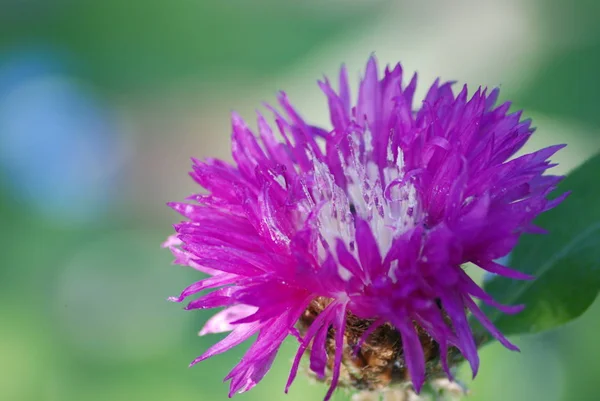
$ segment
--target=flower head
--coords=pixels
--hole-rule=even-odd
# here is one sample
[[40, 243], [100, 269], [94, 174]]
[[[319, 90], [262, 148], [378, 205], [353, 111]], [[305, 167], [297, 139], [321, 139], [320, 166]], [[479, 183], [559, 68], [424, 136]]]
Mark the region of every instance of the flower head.
[[305, 353], [313, 374], [330, 383], [327, 400], [338, 385], [377, 390], [398, 383], [410, 384], [418, 392], [427, 378], [452, 377], [452, 366], [462, 354], [476, 375], [479, 364], [477, 344], [467, 319], [470, 313], [506, 348], [517, 350], [494, 326], [478, 306], [477, 299], [506, 313], [517, 313], [523, 307], [499, 305], [467, 275], [461, 266], [471, 262], [485, 271], [518, 280], [532, 278], [495, 261], [511, 251], [521, 234], [543, 231], [531, 223], [538, 214], [552, 208], [564, 198], [546, 199], [562, 177], [542, 175], [551, 165], [547, 159], [563, 146], [557, 145], [518, 157], [513, 157], [533, 133], [529, 120], [521, 121], [521, 112], [508, 114], [510, 103], [495, 105], [499, 90], [478, 90], [468, 99], [466, 86], [455, 96], [451, 83], [434, 82], [422, 103], [414, 105], [416, 75], [404, 86], [400, 64], [379, 78], [376, 60], [371, 57], [360, 85], [356, 106], [352, 106], [346, 70], [342, 68], [337, 93], [327, 79], [318, 83], [328, 99], [332, 128], [315, 127], [298, 115], [283, 92], [278, 98], [283, 114], [271, 107], [281, 140], [276, 139], [273, 127], [259, 113], [257, 136], [236, 113], [232, 118], [232, 164], [217, 159], [193, 160], [192, 178], [207, 191], [189, 198], [189, 203], [169, 204], [187, 219], [175, 226], [177, 234], [167, 242], [177, 261], [209, 275], [185, 289], [174, 302], [210, 290], [188, 303], [186, 309], [224, 308], [208, 321], [200, 334], [232, 332], [193, 361], [192, 365], [230, 349], [256, 334], [257, 338], [228, 376], [231, 394], [250, 389], [266, 375], [284, 339], [291, 334], [298, 339], [299, 345], [286, 388], [290, 387]]

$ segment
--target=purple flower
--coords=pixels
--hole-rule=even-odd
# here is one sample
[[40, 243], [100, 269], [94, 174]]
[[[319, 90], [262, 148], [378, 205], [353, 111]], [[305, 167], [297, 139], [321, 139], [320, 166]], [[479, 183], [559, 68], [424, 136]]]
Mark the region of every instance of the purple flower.
[[232, 332], [193, 361], [191, 365], [228, 350], [257, 334], [256, 340], [225, 379], [231, 380], [230, 395], [249, 390], [266, 375], [283, 340], [290, 334], [300, 343], [285, 390], [292, 384], [302, 356], [306, 354], [313, 375], [330, 383], [325, 399], [329, 399], [337, 385], [377, 391], [391, 385], [409, 382], [418, 393], [426, 379], [452, 377], [452, 365], [464, 357], [476, 375], [479, 364], [477, 343], [466, 317], [470, 313], [506, 348], [517, 350], [482, 313], [476, 299], [511, 315], [524, 307], [499, 305], [467, 275], [461, 266], [470, 262], [489, 272], [522, 281], [533, 278], [494, 261], [512, 251], [522, 233], [544, 232], [531, 223], [538, 214], [556, 206], [565, 196], [550, 201], [546, 198], [562, 177], [542, 175], [552, 165], [547, 159], [564, 145], [554, 146], [518, 157], [513, 157], [533, 133], [529, 120], [521, 121], [521, 112], [507, 114], [511, 103], [495, 106], [499, 90], [478, 90], [468, 99], [466, 86], [455, 96], [449, 83], [434, 82], [422, 103], [413, 109], [416, 73], [405, 87], [400, 64], [379, 79], [376, 60], [371, 57], [361, 82], [356, 106], [352, 107], [346, 69], [341, 70], [337, 93], [326, 79], [318, 84], [328, 99], [332, 128], [315, 127], [301, 118], [282, 92], [278, 99], [284, 115], [271, 107], [281, 140], [277, 140], [272, 126], [258, 114], [258, 138], [236, 113], [232, 118], [232, 164], [217, 159], [193, 160], [192, 177], [207, 193], [190, 196], [189, 203], [168, 204], [187, 219], [175, 226], [177, 233], [166, 242], [179, 264], [190, 266], [210, 276], [187, 287], [174, 302], [210, 290], [188, 304], [186, 309], [225, 308], [210, 319], [200, 333]]

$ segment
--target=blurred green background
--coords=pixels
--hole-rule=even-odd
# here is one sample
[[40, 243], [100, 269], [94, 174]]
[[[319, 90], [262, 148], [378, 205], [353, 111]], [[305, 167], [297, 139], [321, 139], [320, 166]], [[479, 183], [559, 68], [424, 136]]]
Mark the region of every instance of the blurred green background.
[[[226, 400], [227, 388], [222, 379], [243, 353], [243, 347], [188, 369], [187, 364], [218, 338], [196, 336], [208, 313], [188, 312], [165, 300], [199, 277], [194, 271], [170, 265], [172, 255], [159, 247], [179, 218], [163, 204], [198, 191], [187, 176], [190, 155], [229, 157], [229, 113], [233, 108], [249, 119], [262, 101], [273, 101], [276, 90], [285, 89], [304, 115], [316, 123], [327, 124], [327, 110], [315, 81], [324, 74], [334, 77], [342, 61], [346, 62], [355, 85], [367, 57], [374, 51], [382, 64], [402, 61], [407, 72], [420, 71], [420, 94], [436, 76], [476, 85], [501, 86], [503, 95], [533, 118], [538, 130], [528, 149], [559, 142], [570, 145], [556, 157], [559, 172], [567, 172], [600, 149], [600, 23], [600, 3], [594, 0], [558, 1], [383, 1], [181, 0], [1, 0], [0, 5], [0, 258], [0, 400], [145, 400]], [[480, 375], [471, 385], [470, 401], [598, 400], [600, 367], [600, 303], [596, 303], [580, 320], [545, 335], [513, 339], [523, 348], [519, 355], [493, 345], [483, 350]], [[321, 400], [326, 388], [299, 377], [288, 396], [282, 393], [295, 345], [289, 341], [266, 379], [251, 392], [235, 397], [240, 400]], [[349, 399], [342, 391], [334, 399]]]

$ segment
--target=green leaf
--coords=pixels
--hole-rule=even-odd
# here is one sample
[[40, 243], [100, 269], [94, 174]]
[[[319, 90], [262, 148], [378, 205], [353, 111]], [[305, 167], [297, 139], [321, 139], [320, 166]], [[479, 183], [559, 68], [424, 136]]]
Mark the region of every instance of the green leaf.
[[515, 315], [506, 315], [496, 310], [487, 309], [488, 316], [504, 334], [534, 333], [553, 328], [568, 322], [578, 317], [593, 303], [600, 289], [600, 200], [597, 187], [600, 175], [600, 153], [573, 171], [558, 187], [556, 194], [572, 191], [571, 195], [556, 208], [543, 214], [536, 220], [536, 224], [548, 230], [551, 234], [543, 235], [527, 235], [522, 237], [514, 251], [511, 260], [511, 266], [535, 276], [534, 281], [517, 281], [495, 276], [484, 284], [484, 289], [502, 304], [526, 304], [525, 310]]

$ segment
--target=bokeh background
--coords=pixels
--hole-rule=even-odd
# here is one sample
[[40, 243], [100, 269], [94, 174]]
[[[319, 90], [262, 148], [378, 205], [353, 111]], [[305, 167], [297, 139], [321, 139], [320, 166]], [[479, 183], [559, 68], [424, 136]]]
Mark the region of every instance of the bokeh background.
[[[197, 190], [187, 175], [190, 157], [217, 156], [229, 159], [229, 113], [233, 108], [250, 120], [262, 101], [273, 101], [277, 90], [284, 88], [303, 114], [316, 123], [329, 124], [324, 101], [315, 81], [325, 74], [333, 77], [345, 61], [355, 84], [368, 56], [374, 51], [382, 64], [402, 61], [407, 72], [419, 70], [421, 94], [436, 76], [476, 86], [501, 86], [502, 94], [533, 119], [538, 129], [529, 149], [553, 143], [569, 143], [556, 157], [559, 172], [567, 172], [600, 149], [600, 2], [593, 0], [415, 1], [283, 0], [1, 0], [0, 15], [0, 399], [10, 401], [116, 400], [176, 401], [226, 400], [227, 386], [221, 380], [242, 355], [243, 347], [189, 369], [186, 365], [218, 338], [196, 336], [208, 314], [185, 311], [165, 299], [199, 278], [196, 272], [171, 264], [171, 254], [159, 247], [179, 217], [164, 205], [168, 200], [180, 200]], [[522, 347], [522, 353], [511, 353], [494, 344], [484, 349], [480, 376], [471, 386], [471, 401], [598, 401], [600, 366], [600, 303], [596, 303], [580, 320], [550, 333], [513, 339]], [[250, 393], [236, 396], [238, 400], [321, 400], [326, 388], [300, 377], [287, 397], [282, 393], [294, 347], [291, 341], [283, 348], [270, 375]], [[349, 399], [342, 391], [334, 399]]]

